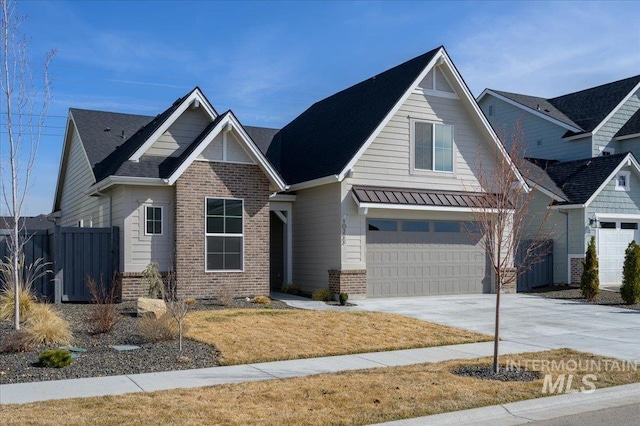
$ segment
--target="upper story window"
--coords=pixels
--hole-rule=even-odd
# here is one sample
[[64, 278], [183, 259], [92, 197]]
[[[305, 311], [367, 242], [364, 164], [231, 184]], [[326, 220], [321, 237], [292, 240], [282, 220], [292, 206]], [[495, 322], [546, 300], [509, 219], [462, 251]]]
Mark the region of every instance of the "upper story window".
[[205, 265], [206, 271], [243, 271], [243, 199], [228, 199], [206, 198], [205, 203], [205, 250], [206, 254]]
[[453, 126], [439, 123], [433, 123], [421, 121], [414, 121], [413, 143], [414, 147], [414, 169], [419, 170], [428, 170], [448, 172], [453, 172]]
[[162, 235], [162, 222], [163, 216], [162, 207], [150, 206], [145, 206], [145, 235]]
[[622, 171], [617, 174], [615, 180], [616, 178], [615, 190], [620, 191], [629, 191], [630, 189], [630, 172], [628, 171]]

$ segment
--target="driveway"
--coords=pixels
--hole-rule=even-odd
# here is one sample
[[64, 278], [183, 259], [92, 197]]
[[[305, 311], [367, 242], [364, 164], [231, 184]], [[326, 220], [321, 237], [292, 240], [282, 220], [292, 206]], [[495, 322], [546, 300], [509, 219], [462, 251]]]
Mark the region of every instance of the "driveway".
[[[501, 340], [532, 345], [550, 349], [567, 348], [633, 361], [640, 361], [640, 311], [586, 304], [578, 302], [545, 298], [537, 296], [516, 294], [501, 296]], [[397, 313], [424, 320], [484, 333], [493, 334], [494, 330], [495, 304], [495, 295], [484, 294], [477, 295], [435, 296], [367, 299], [354, 301], [357, 305], [354, 309]]]

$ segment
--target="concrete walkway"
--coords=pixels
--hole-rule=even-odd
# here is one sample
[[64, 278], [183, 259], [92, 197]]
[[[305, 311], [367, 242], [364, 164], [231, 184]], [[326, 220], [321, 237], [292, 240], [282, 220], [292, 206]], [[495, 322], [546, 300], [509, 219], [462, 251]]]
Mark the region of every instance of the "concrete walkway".
[[[381, 367], [401, 366], [429, 362], [437, 362], [456, 359], [472, 359], [492, 354], [493, 342], [484, 342], [459, 345], [336, 356], [220, 367], [152, 373], [78, 379], [0, 385], [0, 404], [24, 403], [48, 400], [123, 394], [127, 393], [148, 392], [180, 388], [189, 388], [281, 378], [299, 377], [323, 373], [331, 373]], [[540, 350], [538, 348], [524, 344], [504, 344], [501, 349], [502, 355]]]

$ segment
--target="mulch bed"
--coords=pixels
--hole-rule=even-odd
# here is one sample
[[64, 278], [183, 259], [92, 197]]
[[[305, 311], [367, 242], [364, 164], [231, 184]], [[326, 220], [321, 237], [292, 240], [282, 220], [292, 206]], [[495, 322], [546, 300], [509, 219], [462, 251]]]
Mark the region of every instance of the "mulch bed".
[[619, 293], [601, 289], [595, 301], [590, 302], [583, 298], [580, 289], [578, 288], [567, 286], [547, 286], [535, 288], [527, 294], [557, 299], [572, 300], [587, 303], [634, 310], [640, 310], [640, 304], [627, 305], [623, 301]]
[[[189, 362], [178, 361], [179, 349], [177, 340], [148, 343], [139, 334], [135, 302], [125, 302], [118, 305], [119, 315], [117, 324], [110, 333], [95, 335], [91, 333], [90, 313], [93, 306], [89, 304], [63, 304], [54, 306], [64, 319], [70, 322], [74, 338], [73, 346], [87, 349], [70, 366], [58, 369], [38, 366], [39, 353], [43, 350], [59, 347], [40, 347], [31, 352], [15, 353], [0, 353], [0, 384], [121, 375], [213, 367], [219, 365], [220, 352], [215, 347], [184, 338], [182, 356], [189, 358]], [[193, 310], [211, 310], [239, 308], [264, 309], [264, 305], [249, 302], [244, 299], [236, 299], [226, 307], [214, 301], [198, 301]], [[13, 331], [12, 321], [0, 320], [0, 345], [5, 336]], [[119, 352], [111, 347], [115, 345], [137, 345], [140, 349]], [[272, 301], [268, 306], [275, 309], [290, 309], [284, 302]]]

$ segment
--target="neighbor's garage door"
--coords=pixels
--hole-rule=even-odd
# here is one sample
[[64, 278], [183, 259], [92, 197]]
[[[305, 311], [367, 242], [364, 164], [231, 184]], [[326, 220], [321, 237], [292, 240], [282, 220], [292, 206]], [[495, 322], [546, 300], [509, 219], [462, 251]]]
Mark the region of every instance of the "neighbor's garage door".
[[367, 225], [367, 295], [371, 297], [477, 293], [490, 292], [489, 272], [486, 255], [478, 239], [471, 238], [465, 230], [462, 222], [446, 221], [421, 221], [369, 219]]
[[622, 273], [625, 251], [629, 243], [634, 239], [638, 242], [638, 222], [614, 222], [600, 221], [600, 226], [598, 229], [598, 246], [599, 276], [601, 284], [621, 284], [622, 280]]

